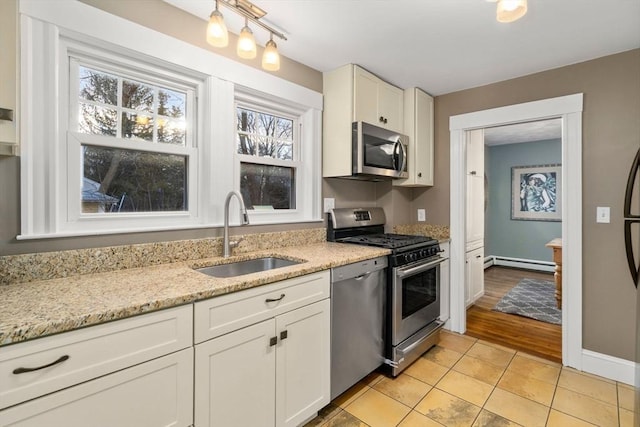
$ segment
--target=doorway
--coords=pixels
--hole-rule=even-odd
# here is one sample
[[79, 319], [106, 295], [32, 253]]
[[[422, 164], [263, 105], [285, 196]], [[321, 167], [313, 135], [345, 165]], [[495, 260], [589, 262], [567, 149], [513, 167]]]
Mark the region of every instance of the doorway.
[[[479, 293], [471, 300], [467, 301], [466, 334], [557, 362], [562, 362], [561, 310], [558, 309], [554, 294], [555, 289], [553, 251], [545, 245], [552, 240], [561, 237], [561, 205], [562, 183], [560, 174], [562, 129], [560, 118], [474, 130], [468, 149], [467, 169], [479, 169], [478, 161], [482, 163], [480, 186], [474, 186], [475, 175], [468, 176], [467, 216], [480, 219], [479, 232], [475, 231], [476, 222], [467, 218], [467, 260], [476, 252], [473, 236], [478, 233], [481, 239], [482, 266], [478, 278], [473, 278], [472, 283], [480, 282]], [[527, 302], [532, 289], [536, 289], [536, 297], [530, 306]], [[516, 302], [522, 299], [526, 302], [520, 307]]]
[[451, 212], [450, 223], [451, 245], [451, 330], [463, 334], [466, 329], [466, 310], [464, 294], [465, 266], [465, 227], [466, 197], [465, 162], [466, 157], [465, 144], [468, 132], [472, 130], [522, 122], [559, 118], [562, 122], [562, 183], [567, 190], [562, 195], [563, 277], [562, 344], [563, 365], [582, 369], [582, 189], [581, 185], [582, 163], [582, 113], [583, 97], [581, 93], [562, 97], [497, 108], [450, 117], [450, 148]]

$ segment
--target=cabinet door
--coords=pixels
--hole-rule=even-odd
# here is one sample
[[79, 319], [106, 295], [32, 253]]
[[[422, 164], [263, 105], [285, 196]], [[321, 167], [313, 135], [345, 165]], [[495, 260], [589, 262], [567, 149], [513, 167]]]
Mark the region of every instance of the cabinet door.
[[279, 340], [276, 361], [277, 380], [276, 389], [276, 423], [277, 427], [288, 426], [297, 426], [315, 414], [318, 410], [327, 405], [330, 401], [330, 300], [327, 299], [276, 317], [276, 329]]
[[416, 187], [433, 185], [433, 156], [434, 152], [433, 143], [433, 98], [418, 88], [405, 89], [403, 96], [404, 100], [404, 133], [409, 137], [408, 146], [408, 171], [409, 177], [405, 179], [393, 179], [393, 186], [405, 186]]
[[377, 122], [382, 126], [391, 130], [401, 133], [403, 132], [403, 111], [404, 107], [403, 92], [402, 90], [383, 81], [380, 81], [378, 87], [378, 120], [383, 116], [383, 123]]
[[485, 202], [484, 179], [484, 140], [483, 129], [468, 132], [466, 145], [467, 197], [466, 222], [466, 237], [467, 251], [471, 250], [477, 247], [483, 246], [484, 232], [484, 210]]
[[363, 121], [375, 125], [381, 126], [383, 124], [379, 121], [378, 106], [378, 87], [379, 79], [372, 74], [358, 67], [355, 67], [354, 74], [355, 83], [354, 88], [355, 95], [354, 100], [354, 121]]
[[484, 250], [482, 247], [466, 253], [465, 294], [465, 301], [467, 306], [472, 304], [484, 294]]
[[467, 250], [474, 248], [468, 245], [479, 242], [475, 247], [483, 246], [485, 218], [484, 211], [485, 202], [484, 181], [484, 176], [467, 175], [467, 196], [466, 219], [466, 238]]
[[275, 421], [274, 393], [275, 387], [275, 357], [276, 347], [270, 345], [271, 338], [275, 336], [274, 320], [270, 319], [262, 322], [196, 345], [195, 356], [195, 425], [199, 427], [212, 426], [273, 426]]
[[416, 107], [414, 152], [415, 162], [415, 184], [427, 186], [433, 185], [433, 157], [434, 153], [433, 142], [433, 98], [425, 93], [416, 89]]
[[4, 427], [84, 427], [88, 426], [97, 427], [129, 426], [144, 427], [186, 427], [193, 424], [193, 349], [189, 348], [97, 379], [0, 411], [0, 425]]

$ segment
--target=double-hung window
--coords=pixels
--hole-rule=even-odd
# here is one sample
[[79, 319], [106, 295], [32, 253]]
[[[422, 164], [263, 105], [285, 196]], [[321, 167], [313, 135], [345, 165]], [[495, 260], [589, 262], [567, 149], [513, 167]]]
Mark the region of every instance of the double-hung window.
[[298, 180], [299, 158], [299, 127], [297, 118], [283, 113], [239, 103], [236, 108], [236, 124], [237, 130], [236, 151], [239, 162], [239, 187], [247, 208], [255, 210], [296, 210], [296, 185]]
[[78, 217], [96, 215], [113, 215], [125, 213], [184, 212], [189, 208], [188, 173], [191, 165], [193, 132], [192, 114], [193, 104], [193, 89], [147, 78], [107, 67], [72, 58], [70, 78], [70, 116], [69, 148], [80, 155], [81, 173], [71, 179], [79, 179], [80, 194], [69, 197], [72, 213]]

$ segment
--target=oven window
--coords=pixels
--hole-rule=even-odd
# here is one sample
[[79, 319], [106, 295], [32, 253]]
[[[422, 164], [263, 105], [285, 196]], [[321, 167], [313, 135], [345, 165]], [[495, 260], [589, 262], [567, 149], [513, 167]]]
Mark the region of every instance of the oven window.
[[438, 301], [438, 287], [439, 265], [422, 273], [413, 276], [407, 277], [402, 280], [402, 318], [405, 319], [418, 311]]

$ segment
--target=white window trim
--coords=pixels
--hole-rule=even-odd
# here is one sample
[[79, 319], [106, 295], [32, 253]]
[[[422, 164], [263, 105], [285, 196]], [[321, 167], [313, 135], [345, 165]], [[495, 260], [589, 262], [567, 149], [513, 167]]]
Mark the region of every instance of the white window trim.
[[[322, 95], [314, 91], [131, 22], [74, 0], [43, 1], [37, 0], [19, 0], [21, 27], [21, 193], [22, 230], [17, 239], [24, 239], [212, 227], [222, 225], [224, 196], [235, 187], [233, 170], [229, 171], [234, 148], [232, 144], [222, 149], [221, 141], [234, 141], [234, 87], [239, 86], [277, 100], [283, 100], [304, 110], [302, 117], [304, 149], [314, 159], [303, 169], [299, 184], [304, 184], [309, 194], [303, 205], [298, 205], [298, 215], [254, 219], [253, 223], [262, 224], [313, 221], [320, 221], [321, 174], [320, 169]], [[60, 75], [62, 37], [78, 40], [87, 40], [107, 53], [135, 52], [137, 57], [164, 63], [170, 58], [175, 70], [188, 70], [205, 81], [198, 103], [198, 141], [202, 142], [198, 159], [197, 214], [185, 221], [182, 213], [166, 215], [165, 221], [149, 221], [148, 214], [138, 225], [126, 220], [120, 227], [97, 227], [90, 230], [76, 230], [59, 226], [66, 221], [65, 214], [58, 209], [61, 194], [66, 190], [59, 181], [49, 179], [64, 165], [61, 141], [67, 137], [59, 123], [68, 114], [60, 109], [58, 98], [68, 93]]]

